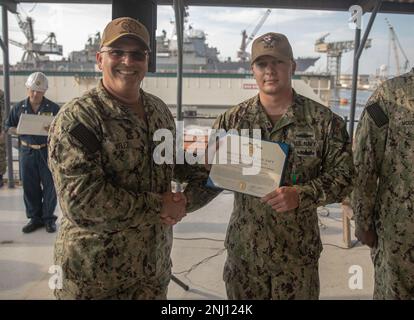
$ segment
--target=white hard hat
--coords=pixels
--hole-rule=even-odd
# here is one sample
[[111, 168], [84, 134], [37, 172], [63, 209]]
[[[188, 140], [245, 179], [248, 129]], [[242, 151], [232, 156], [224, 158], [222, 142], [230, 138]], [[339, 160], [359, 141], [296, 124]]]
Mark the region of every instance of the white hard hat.
[[31, 74], [30, 74], [25, 84], [27, 88], [32, 90], [37, 91], [45, 92], [48, 88], [48, 81], [46, 75], [41, 72], [35, 72]]

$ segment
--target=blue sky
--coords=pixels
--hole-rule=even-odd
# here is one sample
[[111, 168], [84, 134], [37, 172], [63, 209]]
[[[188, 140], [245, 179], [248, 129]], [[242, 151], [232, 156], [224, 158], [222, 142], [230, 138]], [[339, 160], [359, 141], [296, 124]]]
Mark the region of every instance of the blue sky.
[[[258, 35], [271, 31], [283, 33], [287, 35], [292, 45], [295, 57], [302, 56], [322, 56], [312, 71], [326, 71], [326, 56], [315, 52], [314, 47], [315, 40], [326, 33], [331, 33], [326, 41], [341, 41], [354, 39], [354, 31], [349, 28], [348, 24], [349, 12], [293, 10], [285, 10], [273, 9], [271, 13], [258, 33]], [[18, 9], [24, 17], [27, 13], [35, 19], [34, 27], [37, 41], [44, 41], [48, 32], [55, 32], [59, 44], [63, 45], [64, 55], [67, 56], [70, 51], [82, 49], [89, 36], [102, 30], [111, 17], [111, 7], [107, 5], [93, 5], [19, 4]], [[250, 34], [267, 8], [190, 7], [188, 20], [194, 29], [203, 29], [207, 35], [207, 42], [212, 46], [217, 47], [220, 52], [220, 57], [224, 59], [228, 57], [234, 59], [241, 42], [241, 32], [244, 28]], [[389, 53], [389, 30], [384, 18], [387, 17], [396, 31], [401, 44], [410, 62], [410, 69], [414, 64], [414, 15], [378, 14], [370, 34], [372, 41], [372, 46], [363, 53], [360, 62], [360, 73], [374, 73], [382, 64], [387, 64]], [[164, 29], [170, 34], [174, 25], [170, 23], [174, 18], [173, 9], [169, 6], [158, 6], [158, 20], [157, 35]], [[24, 41], [24, 35], [20, 32], [15, 15], [9, 15], [9, 38], [19, 41]], [[353, 52], [343, 54], [342, 63], [342, 73], [351, 73]], [[10, 59], [12, 64], [21, 59], [22, 51], [11, 44], [10, 49]], [[391, 74], [395, 72], [395, 60], [392, 52], [390, 63]], [[363, 20], [364, 27], [369, 22], [369, 14], [365, 14]], [[400, 61], [404, 60], [400, 54]]]

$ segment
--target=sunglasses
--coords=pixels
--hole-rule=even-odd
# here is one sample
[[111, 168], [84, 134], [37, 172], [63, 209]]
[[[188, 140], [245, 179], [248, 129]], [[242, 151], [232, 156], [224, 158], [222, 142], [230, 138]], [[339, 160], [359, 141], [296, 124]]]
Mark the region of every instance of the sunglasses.
[[115, 60], [119, 60], [123, 58], [128, 54], [132, 60], [137, 61], [145, 61], [150, 51], [146, 50], [142, 51], [141, 50], [133, 51], [126, 51], [121, 49], [111, 48], [107, 50], [101, 50], [100, 53], [108, 53], [108, 55], [111, 59]]

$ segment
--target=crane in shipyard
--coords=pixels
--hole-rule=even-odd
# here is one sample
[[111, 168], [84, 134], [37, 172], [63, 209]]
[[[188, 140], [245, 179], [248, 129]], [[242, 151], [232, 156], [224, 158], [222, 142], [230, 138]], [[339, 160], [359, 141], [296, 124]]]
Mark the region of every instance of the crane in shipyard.
[[[343, 53], [350, 51], [354, 49], [354, 41], [325, 42], [325, 40], [331, 33], [327, 33], [316, 40], [315, 45], [315, 51], [319, 53], [327, 53], [327, 73], [335, 75], [335, 82], [336, 86], [340, 86], [341, 62], [341, 58]], [[372, 39], [367, 39], [364, 49], [370, 48]]]
[[250, 59], [250, 55], [246, 52], [247, 47], [253, 39], [266, 20], [270, 14], [271, 13], [271, 9], [267, 9], [254, 29], [250, 35], [251, 36], [247, 36], [247, 34], [246, 30], [242, 30], [242, 40], [241, 45], [237, 53], [237, 58], [238, 56], [239, 60], [244, 62], [249, 60]]
[[50, 54], [63, 55], [63, 50], [62, 45], [58, 45], [55, 34], [53, 32], [49, 33], [46, 39], [40, 43], [36, 43], [35, 40], [33, 25], [34, 25], [34, 19], [28, 16], [24, 21], [18, 12], [16, 16], [17, 18], [19, 27], [25, 36], [27, 42], [24, 44], [9, 38], [9, 42], [14, 45], [23, 49], [24, 53], [22, 57], [21, 62], [29, 64], [34, 64], [39, 61], [46, 60], [45, 54]]
[[[409, 61], [402, 47], [394, 28], [391, 24], [387, 18], [385, 18], [387, 24], [389, 28], [389, 40], [388, 57], [388, 61], [387, 66], [391, 66], [390, 65], [391, 45], [392, 46], [394, 54], [396, 67], [396, 76], [398, 76], [405, 72], [408, 69], [409, 65]], [[402, 67], [400, 66], [400, 62], [398, 50], [398, 48], [403, 56], [405, 59], [404, 63]]]

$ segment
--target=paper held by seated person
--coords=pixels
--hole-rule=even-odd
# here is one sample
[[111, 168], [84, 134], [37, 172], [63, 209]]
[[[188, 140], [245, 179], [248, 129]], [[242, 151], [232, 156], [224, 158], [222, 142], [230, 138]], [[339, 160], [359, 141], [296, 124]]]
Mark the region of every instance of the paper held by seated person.
[[16, 130], [17, 134], [22, 135], [33, 135], [48, 136], [48, 131], [44, 128], [50, 126], [54, 116], [48, 115], [41, 115], [22, 113], [20, 117], [18, 125]]
[[214, 157], [207, 185], [214, 188], [225, 189], [247, 194], [258, 197], [262, 197], [273, 191], [280, 186], [289, 150], [289, 145], [281, 142], [271, 142], [228, 134], [220, 139], [219, 147]]

